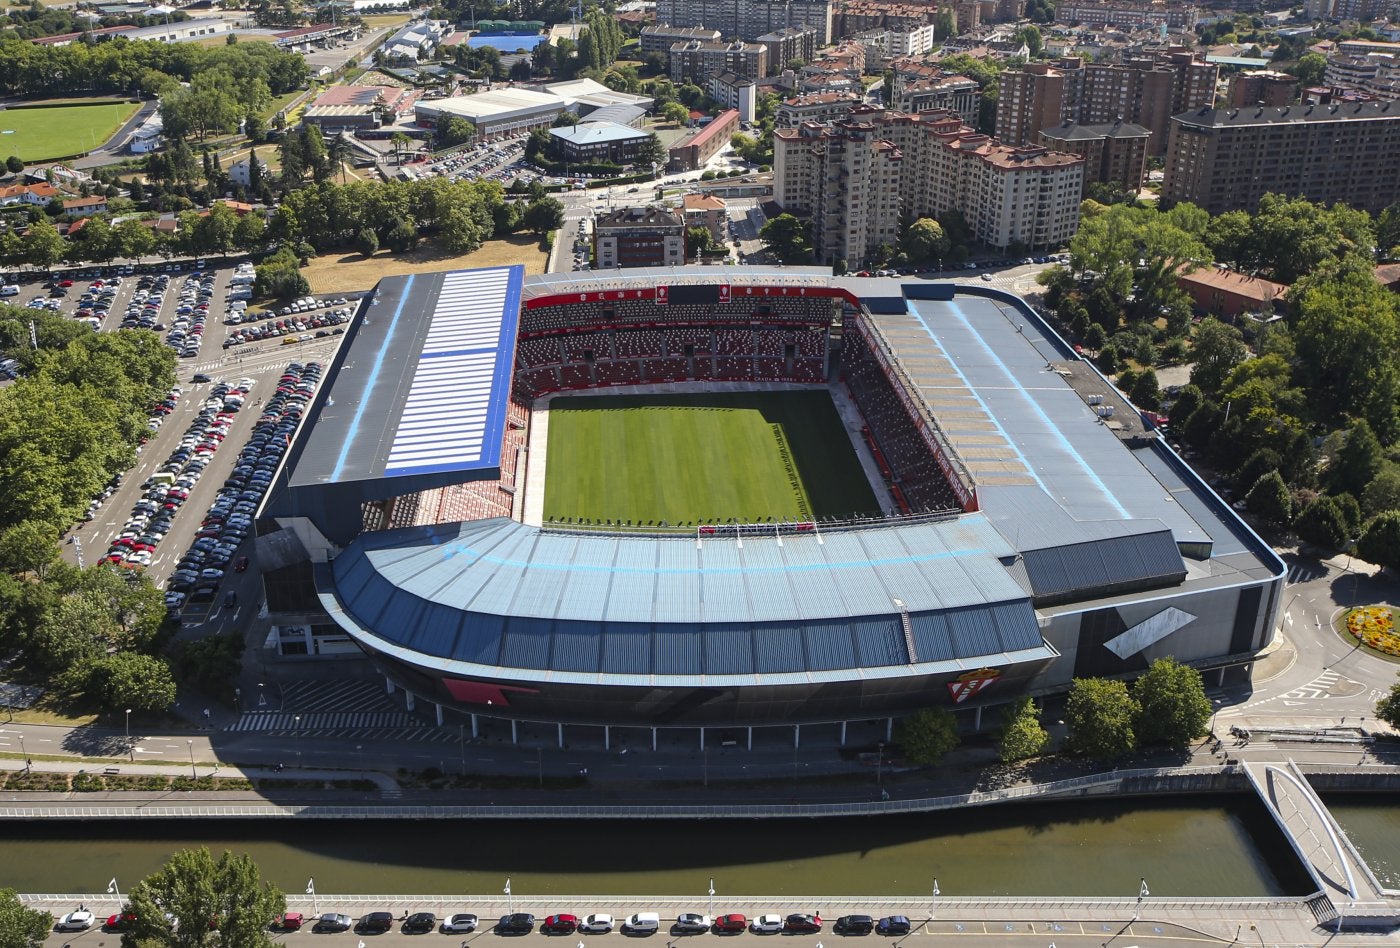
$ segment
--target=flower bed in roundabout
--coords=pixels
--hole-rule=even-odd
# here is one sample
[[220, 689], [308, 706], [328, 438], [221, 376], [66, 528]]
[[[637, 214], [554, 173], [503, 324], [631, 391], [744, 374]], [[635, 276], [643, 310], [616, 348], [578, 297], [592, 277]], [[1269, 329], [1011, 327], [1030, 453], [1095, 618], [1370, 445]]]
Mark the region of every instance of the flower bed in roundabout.
[[1348, 632], [1361, 643], [1377, 651], [1390, 655], [1400, 657], [1400, 631], [1396, 631], [1395, 611], [1387, 606], [1370, 606], [1351, 609], [1345, 615], [1345, 625]]

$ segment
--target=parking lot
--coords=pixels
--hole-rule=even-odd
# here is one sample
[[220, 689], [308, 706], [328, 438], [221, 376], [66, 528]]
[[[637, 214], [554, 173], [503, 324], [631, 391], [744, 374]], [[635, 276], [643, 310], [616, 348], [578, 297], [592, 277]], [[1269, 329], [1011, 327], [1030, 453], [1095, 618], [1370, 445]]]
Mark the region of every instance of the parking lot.
[[211, 267], [199, 264], [160, 264], [145, 268], [88, 268], [20, 282], [11, 303], [33, 304], [88, 323], [98, 332], [137, 327], [156, 331], [177, 353], [177, 385], [151, 409], [148, 440], [139, 448], [135, 465], [111, 483], [69, 535], [63, 552], [72, 561], [87, 564], [100, 560], [147, 572], [158, 585], [177, 593], [168, 602], [190, 622], [230, 614], [241, 606], [239, 593], [255, 591], [256, 561], [251, 542], [251, 516], [272, 481], [286, 445], [314, 391], [324, 367], [332, 355], [359, 300], [347, 297], [304, 299], [271, 311], [249, 313], [245, 307], [247, 265]]

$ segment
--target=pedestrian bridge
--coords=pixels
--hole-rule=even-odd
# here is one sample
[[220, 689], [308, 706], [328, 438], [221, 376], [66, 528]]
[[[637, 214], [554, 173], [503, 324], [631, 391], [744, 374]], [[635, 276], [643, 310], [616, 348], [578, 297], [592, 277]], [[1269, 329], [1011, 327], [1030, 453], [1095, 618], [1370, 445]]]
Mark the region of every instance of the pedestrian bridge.
[[1286, 764], [1251, 762], [1243, 763], [1244, 773], [1319, 888], [1319, 894], [1308, 904], [1320, 924], [1336, 929], [1395, 925], [1400, 922], [1400, 902], [1392, 900], [1294, 762], [1291, 758]]

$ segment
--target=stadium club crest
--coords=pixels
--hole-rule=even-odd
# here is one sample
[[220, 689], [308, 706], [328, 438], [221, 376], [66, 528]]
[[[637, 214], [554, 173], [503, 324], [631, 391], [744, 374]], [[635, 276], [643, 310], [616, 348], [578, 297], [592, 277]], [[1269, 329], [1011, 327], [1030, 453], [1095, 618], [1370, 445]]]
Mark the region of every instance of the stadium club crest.
[[999, 678], [1001, 673], [998, 669], [986, 668], [965, 673], [954, 681], [946, 683], [954, 704], [960, 704], [978, 693]]

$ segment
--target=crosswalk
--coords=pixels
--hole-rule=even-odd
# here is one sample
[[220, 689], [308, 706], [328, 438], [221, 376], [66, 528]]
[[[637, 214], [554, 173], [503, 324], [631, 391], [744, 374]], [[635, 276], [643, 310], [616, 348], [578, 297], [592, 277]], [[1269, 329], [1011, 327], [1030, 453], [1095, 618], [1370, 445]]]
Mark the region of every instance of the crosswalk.
[[278, 736], [299, 736], [325, 738], [349, 738], [365, 740], [399, 740], [426, 743], [445, 743], [458, 741], [460, 736], [457, 731], [429, 726], [411, 714], [404, 712], [331, 712], [295, 714], [286, 712], [246, 712], [224, 730], [238, 732], [256, 732]]

